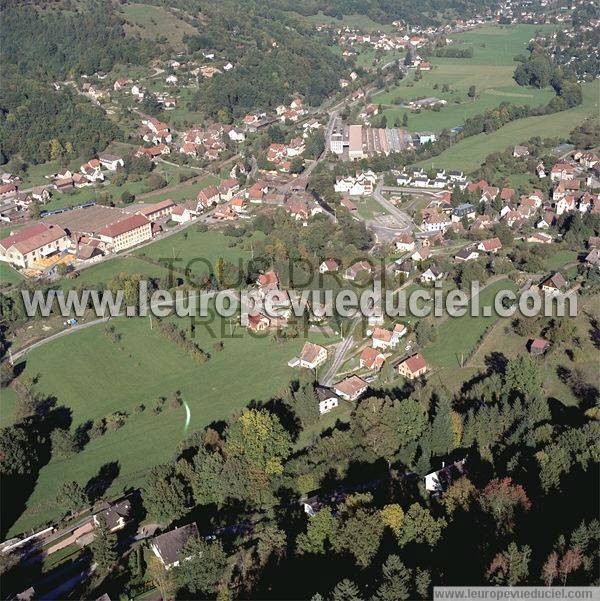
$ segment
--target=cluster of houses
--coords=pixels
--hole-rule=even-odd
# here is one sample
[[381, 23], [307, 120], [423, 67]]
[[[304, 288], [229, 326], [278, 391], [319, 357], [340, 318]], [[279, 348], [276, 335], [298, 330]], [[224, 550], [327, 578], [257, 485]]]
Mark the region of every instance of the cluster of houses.
[[456, 186], [463, 190], [467, 185], [467, 179], [462, 171], [447, 171], [443, 169], [437, 170], [435, 177], [430, 178], [426, 171], [422, 169], [416, 169], [410, 173], [403, 171], [396, 175], [396, 179], [398, 186], [402, 186], [428, 189], [437, 189], [452, 188]]
[[287, 173], [289, 172], [292, 164], [292, 158], [299, 157], [305, 152], [305, 140], [301, 137], [297, 137], [292, 139], [287, 143], [271, 143], [267, 150], [266, 158], [269, 163], [273, 164], [275, 170]]
[[343, 177], [337, 177], [334, 186], [334, 190], [342, 194], [346, 194], [352, 196], [372, 195], [377, 179], [376, 174], [370, 170], [361, 172], [356, 172], [355, 175], [351, 175]]

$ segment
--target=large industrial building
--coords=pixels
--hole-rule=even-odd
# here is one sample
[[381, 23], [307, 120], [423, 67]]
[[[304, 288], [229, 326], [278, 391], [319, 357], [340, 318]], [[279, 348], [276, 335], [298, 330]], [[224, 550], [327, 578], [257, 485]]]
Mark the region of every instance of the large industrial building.
[[361, 125], [352, 125], [346, 126], [338, 120], [330, 139], [330, 151], [348, 160], [357, 160], [379, 154], [389, 155], [390, 153], [399, 152], [412, 148], [422, 142], [419, 134], [412, 134], [405, 129], [397, 128], [377, 128]]

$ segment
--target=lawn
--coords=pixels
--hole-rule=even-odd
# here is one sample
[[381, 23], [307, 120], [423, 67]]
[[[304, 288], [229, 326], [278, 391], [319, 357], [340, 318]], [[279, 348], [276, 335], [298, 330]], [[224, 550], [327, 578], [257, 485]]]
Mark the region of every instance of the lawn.
[[577, 261], [578, 253], [567, 249], [555, 251], [545, 262], [546, 268], [549, 271], [554, 271], [559, 270], [566, 265]]
[[66, 290], [72, 288], [79, 288], [85, 285], [95, 287], [102, 283], [106, 284], [118, 274], [124, 273], [128, 275], [139, 274], [149, 277], [166, 277], [168, 274], [168, 269], [134, 256], [119, 256], [82, 270], [77, 278], [73, 279], [63, 279], [61, 283], [61, 287]]
[[370, 220], [374, 217], [387, 214], [387, 211], [371, 196], [366, 196], [358, 198], [354, 201], [357, 206], [359, 215], [364, 219]]
[[468, 172], [475, 170], [481, 165], [485, 157], [492, 153], [504, 151], [508, 147], [518, 143], [525, 142], [530, 138], [536, 136], [565, 138], [582, 121], [588, 117], [598, 114], [599, 98], [599, 84], [595, 82], [583, 84], [583, 101], [581, 105], [565, 111], [542, 116], [530, 117], [514, 121], [489, 134], [481, 134], [469, 137], [457, 143], [436, 157], [417, 163], [418, 166], [452, 169], [459, 169]]
[[8, 264], [4, 262], [0, 262], [0, 287], [6, 287], [16, 285], [22, 282], [24, 278], [13, 267]]
[[346, 26], [360, 29], [365, 32], [374, 31], [390, 32], [395, 30], [398, 31], [394, 26], [387, 24], [383, 24], [375, 22], [366, 15], [355, 14], [345, 15], [340, 19], [320, 12], [314, 15], [304, 15], [291, 11], [287, 11], [288, 15], [292, 16], [310, 24], [317, 25], [332, 25], [336, 27]]
[[[411, 75], [390, 91], [374, 97], [374, 101], [383, 105], [388, 124], [392, 124], [406, 113], [408, 117], [408, 128], [412, 131], [426, 130], [439, 131], [460, 125], [469, 117], [499, 105], [503, 101], [534, 106], [546, 104], [554, 95], [552, 88], [542, 89], [519, 87], [513, 79], [515, 64], [512, 59], [515, 54], [526, 51], [526, 46], [536, 30], [537, 26], [519, 25], [506, 28], [489, 26], [475, 31], [453, 36], [453, 47], [474, 49], [474, 57], [466, 59], [429, 57], [433, 67], [432, 71], [422, 73], [422, 79], [416, 82]], [[444, 100], [448, 103], [438, 111], [424, 110], [418, 113], [399, 107], [400, 99], [406, 101], [431, 95]], [[472, 84], [476, 87], [477, 97], [472, 100], [468, 98], [467, 91]], [[445, 83], [449, 86], [448, 92], [441, 91]]]
[[[118, 462], [119, 475], [112, 483], [109, 493], [116, 494], [126, 487], [141, 485], [150, 467], [162, 462], [170, 461], [186, 436], [212, 422], [224, 419], [253, 400], [266, 401], [284, 389], [298, 374], [287, 366], [286, 360], [297, 354], [305, 340], [301, 338], [277, 344], [270, 337], [258, 339], [250, 336], [241, 327], [234, 328], [235, 339], [222, 335], [230, 330], [220, 318], [210, 325], [215, 337], [203, 326], [195, 326], [196, 341], [213, 356], [204, 366], [196, 362], [185, 352], [165, 339], [156, 329], [150, 329], [150, 320], [121, 318], [112, 321], [121, 337], [119, 342], [112, 342], [101, 325], [59, 339], [31, 352], [27, 357], [25, 377], [39, 374], [38, 391], [56, 396], [58, 405], [64, 405], [71, 410], [73, 428], [87, 421], [101, 418], [118, 410], [130, 414], [124, 426], [90, 442], [81, 452], [66, 459], [52, 461], [41, 469], [34, 491], [27, 502], [27, 508], [10, 530], [10, 534], [18, 533], [58, 516], [60, 509], [53, 503], [58, 487], [66, 478], [85, 484], [107, 463]], [[173, 409], [167, 401], [163, 413], [155, 414], [152, 410], [160, 396], [169, 397], [175, 390], [180, 390], [191, 411], [190, 427], [185, 431], [186, 414], [183, 408]], [[224, 350], [217, 352], [211, 347], [217, 339], [223, 339]], [[141, 402], [147, 407], [141, 415], [133, 411]], [[180, 328], [189, 328], [189, 322], [180, 320]], [[323, 336], [313, 338], [323, 343]]]
[[483, 317], [482, 308], [488, 305], [493, 306], [495, 295], [502, 290], [516, 290], [515, 284], [509, 280], [503, 279], [492, 284], [479, 295], [480, 316], [472, 318], [468, 312], [465, 316], [458, 318], [448, 317], [436, 330], [436, 340], [422, 351], [428, 363], [435, 367], [448, 367], [454, 369], [460, 366], [462, 356], [465, 360], [473, 350], [482, 335], [498, 318], [497, 314], [493, 311], [489, 317]]
[[[190, 263], [190, 268], [198, 273], [206, 271], [206, 264], [202, 261], [207, 260], [213, 267], [216, 263], [217, 259], [222, 258], [237, 265], [238, 261], [250, 258], [249, 244], [251, 239], [225, 236], [221, 231], [213, 230], [199, 232], [192, 226], [185, 231], [156, 242], [135, 252], [139, 256], [144, 255], [156, 261], [163, 259], [177, 259], [173, 264], [175, 268], [183, 269]], [[257, 238], [262, 235], [256, 232], [253, 236]]]

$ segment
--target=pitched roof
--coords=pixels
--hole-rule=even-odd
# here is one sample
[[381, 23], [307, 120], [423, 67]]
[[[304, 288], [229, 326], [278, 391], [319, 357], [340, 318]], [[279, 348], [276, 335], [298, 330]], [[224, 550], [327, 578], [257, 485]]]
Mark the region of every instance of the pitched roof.
[[493, 250], [502, 249], [502, 244], [498, 237], [488, 239], [481, 242], [482, 248], [483, 246], [484, 251], [489, 252]]
[[348, 377], [334, 386], [334, 389], [350, 397], [355, 395], [368, 386], [366, 382], [361, 378], [355, 375], [351, 375], [353, 376]]
[[196, 523], [191, 523], [160, 535], [154, 538], [152, 543], [157, 549], [163, 561], [166, 565], [170, 565], [181, 559], [180, 554], [190, 539], [195, 536], [198, 536], [198, 531]]
[[424, 357], [420, 353], [416, 353], [403, 361], [400, 365], [406, 365], [410, 372], [414, 374], [420, 370], [427, 367]]
[[366, 347], [361, 353], [360, 357], [360, 361], [369, 369], [375, 368], [380, 369], [385, 361], [384, 355], [376, 349], [372, 347]]
[[139, 213], [143, 215], [150, 215], [156, 212], [175, 206], [175, 203], [171, 199], [167, 199], [162, 201], [149, 205], [143, 207], [139, 209]]
[[120, 517], [127, 521], [131, 511], [131, 505], [129, 500], [126, 499], [109, 507], [106, 509], [102, 510], [95, 515], [99, 518], [103, 518], [107, 527], [110, 529], [117, 527], [119, 524]]
[[553, 287], [559, 290], [564, 288], [568, 285], [561, 273], [558, 272], [553, 275], [549, 277], [542, 281], [541, 286]]
[[114, 238], [125, 233], [150, 223], [150, 222], [144, 215], [136, 214], [119, 221], [113, 224], [106, 226], [98, 231], [98, 235]]
[[372, 338], [375, 339], [381, 340], [386, 342], [390, 342], [392, 338], [392, 331], [382, 328], [376, 327], [373, 331]]
[[27, 227], [1, 240], [0, 241], [0, 246], [7, 250], [12, 247], [16, 248], [20, 253], [24, 255], [55, 241], [67, 235], [65, 231], [60, 227], [56, 225], [50, 225], [43, 223], [37, 223], [37, 224]]
[[314, 363], [317, 359], [322, 350], [325, 350], [324, 347], [307, 341], [304, 345], [300, 354], [300, 359], [308, 363]]

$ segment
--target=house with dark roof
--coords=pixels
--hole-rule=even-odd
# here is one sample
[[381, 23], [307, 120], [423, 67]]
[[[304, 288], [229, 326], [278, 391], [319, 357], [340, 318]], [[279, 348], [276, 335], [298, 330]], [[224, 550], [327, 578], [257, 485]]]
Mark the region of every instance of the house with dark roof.
[[339, 406], [340, 398], [330, 389], [326, 387], [322, 386], [315, 386], [315, 393], [317, 397], [319, 405], [319, 410], [320, 414], [326, 413]]
[[167, 570], [180, 565], [181, 561], [184, 561], [190, 557], [184, 557], [182, 553], [190, 540], [194, 537], [198, 537], [199, 535], [196, 523], [192, 523], [162, 534], [153, 539], [150, 546], [155, 555]]
[[102, 509], [97, 513], [93, 515], [93, 521], [96, 526], [99, 526], [103, 522], [111, 532], [115, 532], [125, 527], [126, 524], [130, 517], [131, 511], [131, 505], [130, 500], [126, 499], [112, 505], [107, 503], [108, 507]]
[[425, 486], [426, 490], [432, 493], [441, 493], [445, 491], [453, 481], [457, 479], [465, 473], [466, 458], [459, 461], [454, 462], [446, 466], [443, 464], [441, 469], [430, 473], [425, 476]]

